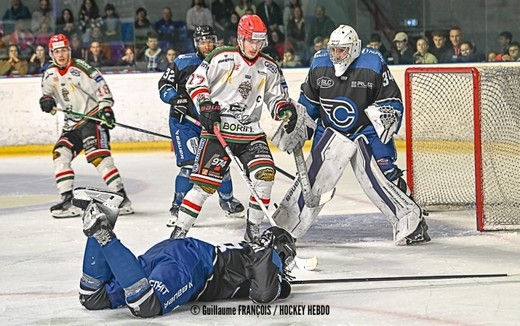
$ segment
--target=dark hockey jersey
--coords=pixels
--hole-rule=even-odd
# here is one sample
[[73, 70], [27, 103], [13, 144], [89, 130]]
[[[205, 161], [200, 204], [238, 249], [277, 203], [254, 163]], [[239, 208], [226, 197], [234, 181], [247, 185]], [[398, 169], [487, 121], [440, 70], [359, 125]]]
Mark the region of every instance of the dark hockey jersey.
[[301, 86], [301, 91], [299, 102], [305, 106], [310, 116], [314, 119], [320, 119], [324, 127], [331, 127], [344, 134], [350, 134], [360, 130], [362, 126], [369, 124], [370, 122], [364, 111], [370, 104], [391, 105], [396, 110], [402, 113], [403, 109], [400, 90], [379, 51], [368, 48], [363, 48], [359, 57], [351, 64], [343, 75], [339, 77], [335, 76], [334, 69], [327, 50], [321, 50], [316, 53], [305, 81]]

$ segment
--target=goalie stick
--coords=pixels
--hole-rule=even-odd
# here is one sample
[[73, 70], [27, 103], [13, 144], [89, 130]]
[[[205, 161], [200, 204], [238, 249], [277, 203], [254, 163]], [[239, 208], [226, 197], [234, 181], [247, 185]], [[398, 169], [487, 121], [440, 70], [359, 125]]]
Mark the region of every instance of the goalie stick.
[[[276, 226], [275, 222], [253, 186], [251, 181], [247, 175], [245, 170], [242, 164], [236, 156], [234, 155], [226, 141], [220, 132], [218, 123], [214, 125], [213, 131], [215, 135], [227, 154], [230, 158], [235, 164], [238, 168], [242, 177], [246, 184], [251, 194], [255, 199], [262, 211], [269, 221], [272, 226]], [[316, 268], [318, 261], [316, 256], [307, 259], [301, 258], [296, 256], [294, 260], [296, 265], [299, 269], [308, 270], [312, 270]]]
[[[55, 111], [58, 111], [74, 115], [83, 118], [99, 122], [105, 122], [105, 121], [99, 118], [70, 110], [55, 107], [51, 113], [55, 114]], [[170, 140], [173, 139], [169, 136], [151, 131], [137, 127], [132, 126], [116, 122], [115, 121], [115, 125], [118, 126], [140, 132], [157, 136], [170, 139]]]

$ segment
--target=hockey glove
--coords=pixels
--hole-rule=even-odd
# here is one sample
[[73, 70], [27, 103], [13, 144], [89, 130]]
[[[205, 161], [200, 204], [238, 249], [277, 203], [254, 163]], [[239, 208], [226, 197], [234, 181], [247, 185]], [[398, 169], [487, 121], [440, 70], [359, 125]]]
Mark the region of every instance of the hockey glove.
[[200, 106], [200, 122], [204, 129], [209, 133], [213, 134], [213, 127], [215, 123], [221, 123], [220, 110], [220, 106], [218, 102], [214, 103], [210, 101], [205, 101], [200, 103], [199, 108]]
[[45, 95], [40, 98], [40, 107], [42, 111], [47, 113], [51, 113], [56, 105], [57, 105], [55, 99], [52, 97], [48, 95]]
[[113, 110], [109, 107], [104, 107], [100, 112], [100, 117], [103, 121], [101, 124], [105, 126], [109, 129], [113, 129], [115, 126], [116, 121], [115, 118]]
[[295, 129], [297, 122], [297, 114], [295, 106], [290, 102], [287, 102], [287, 103], [281, 106], [278, 111], [277, 116], [278, 118], [287, 122], [285, 125], [285, 130], [289, 135]]
[[176, 119], [180, 122], [182, 122], [188, 110], [189, 102], [187, 98], [182, 96], [180, 96], [175, 98], [170, 101], [171, 106], [170, 109], [170, 116]]

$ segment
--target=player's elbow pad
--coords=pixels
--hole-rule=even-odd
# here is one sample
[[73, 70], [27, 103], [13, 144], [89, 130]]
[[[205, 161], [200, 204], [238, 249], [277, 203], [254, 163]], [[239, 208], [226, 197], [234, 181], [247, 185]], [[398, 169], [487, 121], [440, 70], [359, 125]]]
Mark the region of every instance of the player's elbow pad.
[[169, 87], [165, 87], [159, 91], [161, 100], [165, 103], [167, 104], [171, 104], [170, 103], [174, 98], [179, 96], [178, 92], [172, 87], [171, 86]]

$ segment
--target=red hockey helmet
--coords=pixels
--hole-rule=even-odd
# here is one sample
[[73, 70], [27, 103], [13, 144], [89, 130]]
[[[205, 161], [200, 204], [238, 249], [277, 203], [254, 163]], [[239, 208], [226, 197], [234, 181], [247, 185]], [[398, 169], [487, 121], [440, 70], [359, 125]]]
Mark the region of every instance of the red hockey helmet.
[[257, 41], [263, 41], [263, 43], [260, 47], [260, 49], [267, 46], [267, 29], [265, 25], [259, 16], [255, 15], [245, 15], [240, 18], [238, 25], [237, 36], [239, 45], [242, 51], [244, 51], [243, 46], [243, 42], [245, 39]]
[[50, 39], [48, 44], [49, 54], [53, 62], [57, 65], [58, 65], [54, 57], [54, 55], [53, 51], [60, 48], [67, 48], [69, 51], [69, 59], [66, 61], [70, 61], [70, 42], [67, 37], [63, 34], [54, 34]]

